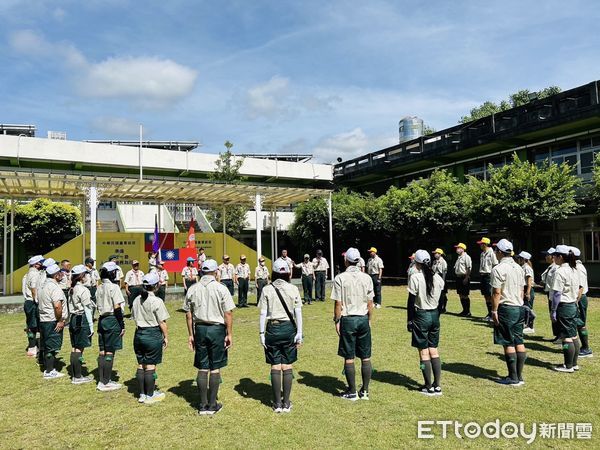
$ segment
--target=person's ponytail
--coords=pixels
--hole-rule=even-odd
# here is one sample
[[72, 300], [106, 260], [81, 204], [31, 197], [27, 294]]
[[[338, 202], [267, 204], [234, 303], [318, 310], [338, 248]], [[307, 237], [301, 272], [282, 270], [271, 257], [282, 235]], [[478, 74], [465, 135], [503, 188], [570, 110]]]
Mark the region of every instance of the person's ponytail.
[[427, 296], [430, 296], [433, 289], [433, 281], [434, 273], [432, 269], [431, 261], [430, 260], [426, 260], [425, 262], [421, 264], [422, 268], [422, 271], [425, 279]]

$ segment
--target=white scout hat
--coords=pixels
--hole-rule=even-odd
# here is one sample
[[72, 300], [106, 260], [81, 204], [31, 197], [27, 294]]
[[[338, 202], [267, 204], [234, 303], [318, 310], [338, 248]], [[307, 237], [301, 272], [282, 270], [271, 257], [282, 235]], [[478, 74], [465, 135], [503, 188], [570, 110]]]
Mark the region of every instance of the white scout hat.
[[572, 248], [566, 245], [557, 245], [555, 250], [555, 254], [556, 253], [564, 255], [568, 255]]
[[550, 247], [546, 252], [542, 252], [549, 255], [551, 255], [556, 252], [556, 249], [554, 247]]
[[417, 250], [417, 252], [415, 252], [414, 261], [421, 264], [425, 264], [430, 262], [431, 260], [430, 254], [425, 250]]
[[351, 247], [345, 252], [345, 259], [349, 262], [353, 263], [357, 263], [360, 259], [360, 253], [358, 249]]
[[45, 259], [43, 265], [45, 268], [49, 267], [57, 263], [56, 262], [53, 258], [47, 258], [49, 259]]
[[49, 275], [54, 275], [60, 271], [61, 270], [59, 266], [56, 264], [54, 264], [46, 268], [46, 273]]
[[159, 283], [159, 277], [157, 273], [155, 272], [150, 272], [143, 277], [143, 283], [149, 285], [155, 285]]
[[527, 260], [530, 260], [532, 255], [528, 252], [524, 251], [522, 251], [517, 255], [520, 257]]
[[78, 275], [84, 273], [88, 271], [87, 267], [83, 265], [75, 265], [71, 271], [73, 275]]
[[214, 272], [218, 270], [218, 266], [217, 262], [213, 259], [208, 259], [203, 262], [202, 267], [202, 271], [205, 272]]
[[581, 256], [581, 252], [579, 248], [571, 246], [570, 248], [573, 253], [575, 257], [577, 257]]
[[509, 241], [506, 239], [502, 239], [495, 244], [495, 245], [501, 252], [505, 253], [509, 253], [513, 251], [513, 244]]
[[282, 273], [290, 273], [290, 268], [288, 264], [284, 259], [278, 258], [273, 264], [273, 272]]
[[115, 262], [111, 261], [110, 261], [103, 264], [102, 268], [110, 272], [118, 270], [118, 266]]
[[29, 257], [28, 263], [31, 267], [32, 266], [41, 262], [45, 259], [44, 258], [42, 255], [37, 255], [30, 258]]

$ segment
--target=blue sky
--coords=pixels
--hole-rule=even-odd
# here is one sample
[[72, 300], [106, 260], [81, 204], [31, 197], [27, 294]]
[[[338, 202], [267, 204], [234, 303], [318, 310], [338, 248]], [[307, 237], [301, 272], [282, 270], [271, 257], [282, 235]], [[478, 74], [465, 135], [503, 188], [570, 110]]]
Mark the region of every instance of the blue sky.
[[137, 137], [139, 122], [144, 124], [147, 139], [199, 140], [205, 152], [221, 152], [225, 140], [231, 140], [237, 153], [313, 153], [319, 161], [332, 161], [339, 156], [346, 159], [397, 143], [399, 118], [416, 114], [438, 130], [456, 124], [460, 116], [487, 99], [496, 101], [521, 88], [536, 90], [552, 84], [568, 89], [600, 78], [600, 3], [589, 1], [514, 1], [492, 2], [458, 1], [280, 1], [107, 0], [1, 0], [0, 7], [1, 32], [0, 123], [31, 123], [38, 126], [38, 135], [45, 136], [47, 130], [66, 131], [69, 139], [129, 139]]

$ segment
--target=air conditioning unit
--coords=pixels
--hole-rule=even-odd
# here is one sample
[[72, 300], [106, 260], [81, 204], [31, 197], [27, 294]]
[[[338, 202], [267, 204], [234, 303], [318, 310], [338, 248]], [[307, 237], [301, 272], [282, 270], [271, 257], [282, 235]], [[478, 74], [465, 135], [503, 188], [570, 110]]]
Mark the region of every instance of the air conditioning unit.
[[67, 135], [66, 132], [60, 131], [48, 131], [47, 134], [48, 139], [65, 140], [67, 139]]

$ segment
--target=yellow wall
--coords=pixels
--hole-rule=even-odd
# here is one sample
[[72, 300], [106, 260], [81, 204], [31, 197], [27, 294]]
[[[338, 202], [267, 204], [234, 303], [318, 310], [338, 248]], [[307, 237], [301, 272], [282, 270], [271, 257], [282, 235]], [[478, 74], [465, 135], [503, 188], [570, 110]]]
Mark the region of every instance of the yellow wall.
[[[148, 272], [148, 253], [144, 251], [145, 245], [145, 233], [99, 232], [97, 236], [97, 267], [107, 260], [110, 255], [116, 254], [120, 256], [120, 263], [124, 272], [130, 269], [131, 260], [139, 259], [141, 271]], [[60, 260], [67, 259], [74, 265], [83, 263], [82, 235], [43, 255], [47, 258], [52, 258], [59, 262]], [[221, 262], [223, 253], [223, 233], [196, 233], [196, 248], [204, 247], [207, 256]], [[241, 254], [245, 254], [251, 267], [252, 277], [257, 263], [257, 256], [256, 251], [227, 235], [226, 240], [226, 251], [234, 265], [238, 263]], [[22, 278], [28, 270], [28, 266], [24, 266], [14, 271], [14, 293], [21, 291]], [[185, 247], [187, 239], [187, 233], [175, 233], [175, 248]], [[169, 285], [182, 283], [181, 274], [170, 274]], [[89, 232], [86, 236], [86, 255], [89, 254]], [[271, 268], [271, 261], [267, 258], [266, 265]]]

